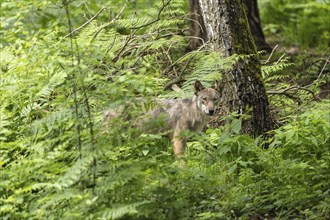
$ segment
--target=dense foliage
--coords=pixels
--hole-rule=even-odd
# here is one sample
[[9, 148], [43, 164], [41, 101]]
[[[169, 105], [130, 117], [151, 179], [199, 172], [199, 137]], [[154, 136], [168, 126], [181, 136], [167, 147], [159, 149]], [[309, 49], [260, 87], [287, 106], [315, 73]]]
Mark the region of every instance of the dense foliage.
[[[292, 218], [325, 219], [330, 216], [330, 129], [329, 100], [316, 99], [320, 84], [327, 80], [324, 76], [330, 71], [325, 59], [329, 55], [329, 51], [316, 52], [313, 68], [304, 69], [292, 80], [291, 69], [301, 66], [282, 57], [280, 53], [265, 57], [263, 75], [269, 93], [273, 113], [278, 126], [269, 142], [269, 149], [261, 148], [262, 140], [254, 139], [240, 132], [241, 121], [234, 116], [224, 116], [219, 120], [231, 119], [231, 123], [215, 128], [209, 127], [202, 135], [192, 135], [189, 144], [185, 166], [178, 166], [173, 156], [170, 141], [160, 135], [141, 134], [131, 126], [131, 122], [118, 117], [111, 123], [102, 123], [102, 112], [107, 109], [120, 107], [126, 109], [126, 117], [134, 118], [152, 106], [140, 102], [155, 96], [170, 97], [191, 96], [193, 82], [198, 79], [209, 85], [221, 77], [221, 73], [232, 66], [241, 56], [222, 59], [206, 46], [197, 51], [185, 53], [189, 40], [187, 2], [182, 0], [162, 1], [103, 1], [7, 1], [1, 3], [1, 25], [0, 130], [0, 219], [233, 219]], [[180, 93], [167, 91], [174, 79], [182, 88]], [[311, 10], [328, 9], [323, 2], [315, 1]], [[313, 80], [301, 86], [298, 78], [305, 74], [311, 75], [307, 80]], [[300, 14], [290, 10], [286, 15], [301, 22]], [[326, 28], [325, 18], [320, 15], [318, 29]], [[280, 1], [274, 1], [273, 9], [279, 10]], [[305, 44], [297, 40], [297, 44], [307, 48], [314, 43]], [[325, 33], [321, 39], [329, 39]], [[325, 46], [321, 43], [319, 49]]]
[[329, 46], [328, 44], [330, 39], [329, 18], [330, 5], [328, 0], [273, 0], [271, 1], [259, 1], [261, 9], [261, 14], [264, 24], [264, 29], [270, 36], [275, 35], [279, 38], [286, 44], [298, 46], [304, 49], [312, 47], [321, 47], [325, 49]]

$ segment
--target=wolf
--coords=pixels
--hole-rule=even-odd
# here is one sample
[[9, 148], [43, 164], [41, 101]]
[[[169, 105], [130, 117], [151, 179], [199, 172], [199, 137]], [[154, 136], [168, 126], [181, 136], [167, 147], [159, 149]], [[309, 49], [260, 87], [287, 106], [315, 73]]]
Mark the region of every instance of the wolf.
[[[160, 133], [165, 134], [171, 138], [174, 152], [177, 159], [183, 158], [187, 139], [184, 135], [185, 131], [195, 132], [200, 133], [219, 107], [220, 99], [220, 93], [216, 90], [212, 88], [205, 88], [199, 80], [194, 83], [194, 88], [195, 92], [193, 98], [177, 99], [154, 99], [156, 107], [139, 117], [132, 123], [134, 127], [144, 133], [155, 134]], [[133, 118], [125, 116], [125, 107], [114, 110], [109, 110], [103, 113], [103, 121], [105, 122], [112, 118], [118, 118], [120, 117], [127, 121], [133, 121]]]
[[174, 153], [177, 159], [183, 158], [187, 139], [184, 135], [184, 131], [197, 132], [201, 132], [214, 114], [219, 106], [220, 100], [220, 93], [216, 90], [212, 88], [205, 88], [200, 81], [196, 81], [194, 85], [195, 92], [193, 98], [179, 99], [157, 99], [156, 101], [157, 107], [154, 108], [137, 121], [136, 126], [147, 133], [157, 133], [166, 132], [172, 140]]

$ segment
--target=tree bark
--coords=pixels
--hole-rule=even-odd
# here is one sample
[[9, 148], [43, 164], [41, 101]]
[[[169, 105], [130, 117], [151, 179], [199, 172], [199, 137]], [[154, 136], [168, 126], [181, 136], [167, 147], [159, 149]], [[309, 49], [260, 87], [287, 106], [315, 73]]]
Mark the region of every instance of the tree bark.
[[206, 31], [203, 18], [201, 14], [201, 9], [198, 0], [189, 0], [190, 4], [190, 11], [191, 15], [190, 26], [190, 30], [192, 38], [191, 39], [188, 46], [188, 50], [194, 50], [198, 48], [204, 44], [208, 40]]
[[[204, 21], [201, 12], [199, 0], [189, 0], [190, 4], [191, 21], [190, 24], [190, 31], [192, 38], [188, 46], [188, 50], [195, 50], [199, 47], [203, 45], [203, 42], [206, 42], [208, 39], [206, 34]], [[261, 25], [260, 17], [258, 7], [257, 0], [243, 0], [247, 17], [248, 17], [249, 26], [251, 30], [252, 34], [254, 40], [258, 50], [265, 50], [270, 52], [272, 49], [268, 43], [266, 43], [264, 35], [262, 30]]]
[[250, 55], [244, 57], [239, 60], [234, 68], [228, 72], [224, 74], [219, 86], [221, 88], [223, 97], [229, 112], [235, 111], [241, 114], [248, 114], [252, 117], [243, 121], [242, 131], [255, 136], [263, 134], [273, 128], [273, 124], [271, 119], [268, 100], [264, 86], [261, 77], [261, 68], [259, 59], [254, 42], [249, 27], [243, 4], [240, 0], [199, 0], [202, 16], [204, 20], [209, 42], [215, 51], [219, 51], [220, 55], [224, 57], [228, 57], [235, 54], [242, 55]]
[[269, 52], [271, 52], [272, 49], [269, 44], [266, 43], [264, 35], [262, 29], [260, 17], [259, 13], [257, 0], [244, 0], [243, 2], [245, 6], [245, 9], [249, 24], [252, 35], [258, 50], [261, 51], [261, 50], [265, 50]]

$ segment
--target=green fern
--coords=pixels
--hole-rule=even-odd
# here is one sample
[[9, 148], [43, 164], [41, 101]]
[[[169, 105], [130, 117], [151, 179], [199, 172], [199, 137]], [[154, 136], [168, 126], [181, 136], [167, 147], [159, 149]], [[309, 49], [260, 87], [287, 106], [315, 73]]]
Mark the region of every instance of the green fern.
[[[245, 219], [265, 217], [267, 213], [277, 217], [322, 219], [329, 216], [328, 172], [329, 168], [328, 132], [327, 102], [297, 110], [309, 112], [293, 118], [286, 118], [287, 125], [276, 131], [272, 148], [266, 151], [257, 145], [258, 141], [239, 133], [241, 120], [234, 120], [235, 123], [215, 129], [209, 129], [201, 135], [194, 136], [188, 144], [185, 167], [178, 167], [175, 161], [170, 141], [160, 134], [154, 135], [141, 134], [132, 125], [132, 121], [153, 106], [153, 96], [173, 97], [182, 96], [191, 97], [192, 85], [197, 78], [207, 86], [220, 79], [222, 74], [240, 61], [256, 55], [236, 55], [225, 59], [210, 51], [207, 45], [199, 50], [186, 54], [185, 47], [189, 40], [186, 34], [187, 0], [155, 1], [142, 1], [127, 1], [125, 10], [118, 14], [123, 7], [122, 1], [113, 1], [110, 10], [106, 9], [96, 18], [70, 37], [67, 30], [68, 20], [62, 6], [22, 1], [4, 3], [10, 24], [17, 21], [17, 26], [5, 27], [6, 43], [1, 45], [0, 112], [0, 219], [199, 219], [232, 217]], [[267, 89], [285, 89], [288, 63], [285, 59], [263, 68]], [[67, 1], [69, 7], [73, 29], [76, 29], [100, 9], [92, 2]], [[104, 109], [121, 106], [133, 120], [116, 119], [107, 126], [101, 120]], [[295, 105], [282, 97], [273, 95], [269, 97], [273, 107], [281, 109], [281, 113], [293, 109]], [[163, 91], [164, 84], [172, 81], [180, 84], [179, 94]], [[319, 62], [315, 69], [321, 68], [324, 62]], [[141, 100], [148, 100], [146, 105], [141, 105]], [[294, 189], [290, 195], [286, 189]], [[312, 137], [309, 128], [314, 128]], [[32, 18], [34, 27], [29, 25]], [[109, 4], [102, 0], [99, 4]], [[45, 16], [45, 7], [49, 13]]]
[[118, 219], [122, 217], [127, 216], [134, 214], [136, 214], [135, 215], [139, 213], [137, 209], [138, 207], [148, 203], [148, 201], [144, 201], [142, 202], [137, 202], [130, 204], [125, 204], [121, 205], [119, 204], [114, 207], [113, 208], [104, 210], [101, 215], [100, 219], [105, 219], [103, 220], [110, 219]]
[[272, 80], [283, 79], [281, 78], [286, 76], [281, 76], [277, 74], [272, 74], [274, 73], [283, 70], [288, 67], [292, 66], [293, 64], [288, 62], [288, 58], [284, 58], [286, 59], [282, 59], [278, 62], [272, 65], [266, 66], [262, 66], [262, 71], [263, 77], [264, 79], [269, 81]]
[[89, 169], [91, 165], [93, 160], [94, 160], [94, 156], [92, 155], [87, 156], [89, 157], [85, 157], [81, 159], [78, 159], [73, 166], [69, 168], [65, 175], [61, 176], [57, 181], [56, 185], [66, 188], [75, 184], [80, 180], [84, 172], [85, 172]]

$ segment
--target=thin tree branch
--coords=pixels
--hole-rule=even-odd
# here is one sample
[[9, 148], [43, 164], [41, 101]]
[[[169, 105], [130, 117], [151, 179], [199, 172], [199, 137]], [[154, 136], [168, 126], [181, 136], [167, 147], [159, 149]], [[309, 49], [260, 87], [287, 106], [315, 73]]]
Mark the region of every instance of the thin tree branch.
[[277, 45], [272, 49], [271, 53], [268, 58], [265, 62], [264, 64], [267, 64], [270, 60], [272, 56], [276, 49], [277, 49], [278, 45]]
[[168, 1], [168, 2], [164, 4], [164, 2], [163, 0], [163, 5], [160, 9], [158, 13], [157, 19], [155, 19], [155, 20], [137, 27], [131, 27], [131, 29], [136, 30], [134, 29], [139, 29], [150, 25], [159, 21], [160, 20], [160, 16], [162, 12], [165, 8], [167, 6], [170, 4], [171, 0]]
[[280, 63], [280, 62], [283, 58], [283, 56], [284, 58], [286, 54], [284, 52], [283, 55], [279, 58], [275, 64], [275, 65]]
[[287, 93], [288, 91], [296, 89], [297, 90], [302, 90], [306, 91], [312, 95], [314, 99], [317, 99], [314, 93], [314, 92], [307, 88], [298, 86], [293, 86], [289, 87], [280, 91], [267, 91], [267, 94], [271, 95], [280, 94], [286, 95], [289, 93]]
[[330, 63], [330, 57], [329, 55], [325, 62], [319, 74], [318, 75], [317, 79], [313, 81], [313, 82], [308, 85], [304, 86], [304, 88], [307, 88], [311, 86], [320, 80], [321, 77], [324, 71], [326, 66], [327, 66], [328, 63]]
[[[82, 159], [82, 152], [81, 133], [81, 128], [79, 118], [79, 113], [78, 109], [79, 109], [77, 98], [77, 89], [76, 80], [74, 77], [73, 90], [75, 111], [76, 123], [76, 127], [78, 136], [77, 138], [79, 154], [79, 158]], [[69, 3], [65, 3], [67, 2], [64, 0], [63, 2], [65, 6], [65, 9], [68, 21], [68, 29], [71, 34], [72, 31], [72, 25], [70, 17], [69, 9], [68, 7]], [[70, 35], [70, 40], [71, 58], [71, 66], [74, 67], [74, 59], [73, 42], [72, 35]]]
[[[85, 85], [83, 84], [82, 86], [84, 98], [84, 100], [87, 110], [88, 118], [90, 133], [91, 143], [93, 155], [92, 173], [93, 177], [93, 194], [95, 194], [96, 178], [96, 168], [97, 162], [96, 164], [95, 149], [95, 142], [93, 125], [92, 118], [89, 101]], [[81, 160], [82, 158], [82, 153], [81, 132], [81, 128], [79, 118], [77, 95], [77, 80], [75, 76], [74, 81], [73, 88], [74, 94], [75, 112], [77, 123], [78, 140], [79, 156]], [[71, 38], [70, 39], [71, 51], [72, 67], [74, 67], [74, 61], [73, 40], [73, 36], [74, 32], [78, 30], [72, 31], [72, 26], [69, 11], [68, 4], [66, 4], [65, 8], [68, 20], [69, 32], [71, 33], [67, 36]], [[79, 66], [80, 64], [79, 47], [76, 41], [75, 43], [77, 53], [76, 57], [77, 59], [79, 72], [82, 76], [82, 72], [80, 67]], [[101, 11], [105, 9], [104, 8], [99, 11], [100, 12], [91, 19], [94, 19]]]
[[104, 10], [106, 9], [106, 7], [102, 7], [96, 14], [82, 25], [76, 29], [72, 31], [68, 34], [64, 36], [66, 38], [71, 36], [76, 32], [81, 30], [82, 29], [90, 23], [96, 18], [97, 18], [100, 13]]
[[137, 30], [133, 30], [133, 32], [127, 37], [125, 42], [121, 49], [117, 54], [112, 60], [112, 61], [116, 62], [119, 58], [122, 53], [126, 47], [133, 38], [134, 34], [138, 31]]
[[127, 6], [125, 3], [119, 12], [114, 19], [113, 19], [108, 23], [100, 28], [94, 35], [92, 39], [92, 41], [96, 38], [99, 33], [105, 28], [109, 26], [120, 17], [123, 12]]

